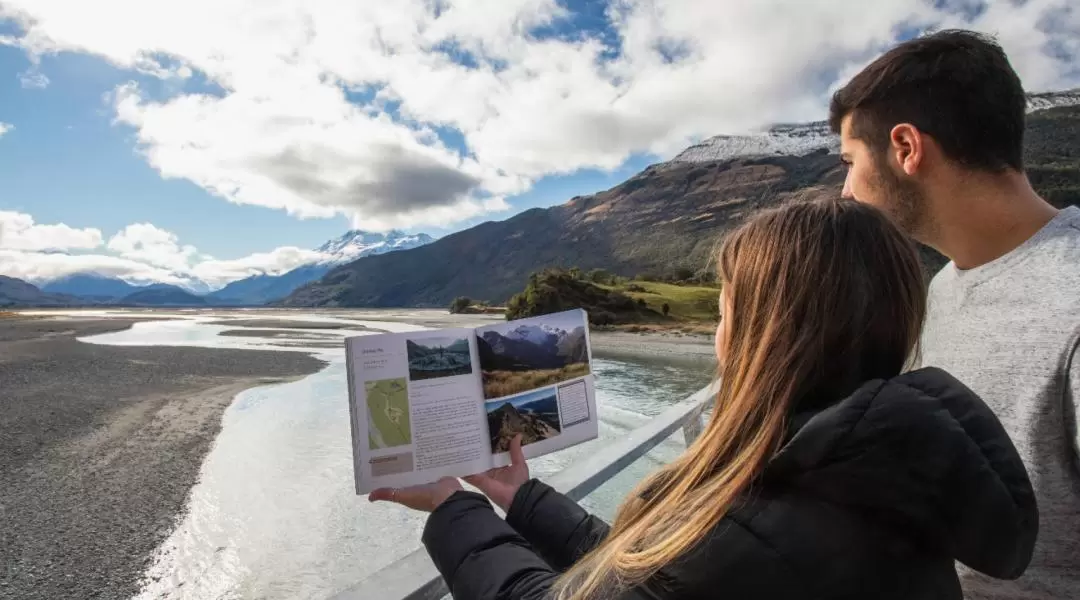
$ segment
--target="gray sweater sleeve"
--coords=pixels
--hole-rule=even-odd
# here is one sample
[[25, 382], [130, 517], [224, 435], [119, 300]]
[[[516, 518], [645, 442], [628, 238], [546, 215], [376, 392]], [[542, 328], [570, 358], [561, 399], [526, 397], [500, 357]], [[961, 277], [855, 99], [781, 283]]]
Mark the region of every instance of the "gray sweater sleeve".
[[1066, 370], [1066, 380], [1064, 388], [1064, 408], [1066, 415], [1066, 424], [1072, 444], [1072, 460], [1074, 468], [1080, 473], [1080, 426], [1078, 426], [1078, 415], [1080, 415], [1080, 330], [1074, 338], [1072, 349], [1067, 359]]

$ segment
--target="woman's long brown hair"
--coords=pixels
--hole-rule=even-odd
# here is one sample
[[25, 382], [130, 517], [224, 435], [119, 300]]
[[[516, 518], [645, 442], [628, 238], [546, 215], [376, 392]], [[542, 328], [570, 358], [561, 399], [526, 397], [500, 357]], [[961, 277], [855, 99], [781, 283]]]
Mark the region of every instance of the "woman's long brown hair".
[[892, 377], [902, 372], [915, 351], [925, 311], [925, 281], [915, 246], [877, 209], [849, 200], [825, 199], [793, 202], [759, 214], [727, 237], [718, 255], [719, 276], [732, 302], [730, 333], [713, 415], [702, 434], [680, 457], [645, 479], [619, 508], [607, 538], [558, 579], [552, 592], [558, 600], [604, 599], [643, 582], [699, 544], [748, 490], [783, 441], [788, 418], [793, 412], [839, 400], [870, 379]]

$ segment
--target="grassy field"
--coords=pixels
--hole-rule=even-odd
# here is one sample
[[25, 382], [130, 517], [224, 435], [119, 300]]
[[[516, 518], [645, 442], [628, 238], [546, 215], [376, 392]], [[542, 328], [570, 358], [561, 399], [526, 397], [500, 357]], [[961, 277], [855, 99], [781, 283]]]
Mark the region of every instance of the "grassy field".
[[576, 363], [560, 369], [535, 370], [523, 371], [484, 371], [483, 376], [485, 398], [490, 399], [503, 397], [528, 390], [542, 387], [583, 376], [590, 372], [589, 365], [585, 363]]
[[618, 291], [629, 296], [635, 300], [644, 300], [649, 308], [661, 314], [664, 303], [669, 305], [669, 319], [651, 323], [616, 326], [618, 330], [643, 331], [681, 331], [689, 333], [710, 333], [715, 329], [718, 318], [718, 300], [720, 291], [718, 287], [683, 285], [655, 282], [632, 281], [627, 283], [614, 286], [600, 286], [607, 289]]

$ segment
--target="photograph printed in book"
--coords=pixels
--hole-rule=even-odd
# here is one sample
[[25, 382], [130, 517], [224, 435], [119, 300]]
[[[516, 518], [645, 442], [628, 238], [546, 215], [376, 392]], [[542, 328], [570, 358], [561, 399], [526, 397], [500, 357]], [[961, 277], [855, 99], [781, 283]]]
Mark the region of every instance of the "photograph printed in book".
[[584, 311], [570, 311], [477, 328], [477, 343], [485, 400], [496, 399], [582, 377], [590, 373], [586, 316]]
[[469, 342], [468, 338], [439, 338], [428, 337], [417, 339], [411, 339], [406, 341], [410, 380], [414, 381], [472, 374], [472, 366]]
[[560, 417], [558, 407], [556, 388], [547, 388], [533, 391], [514, 397], [485, 402], [492, 452], [496, 454], [508, 451], [510, 442], [517, 434], [521, 433], [523, 446], [555, 437], [561, 433]]

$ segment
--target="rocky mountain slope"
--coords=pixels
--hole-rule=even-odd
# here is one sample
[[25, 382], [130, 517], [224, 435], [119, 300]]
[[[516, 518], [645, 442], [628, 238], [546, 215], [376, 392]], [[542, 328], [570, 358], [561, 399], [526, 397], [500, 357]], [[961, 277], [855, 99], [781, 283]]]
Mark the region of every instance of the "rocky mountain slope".
[[551, 405], [542, 407], [543, 401], [523, 406], [520, 410], [508, 401], [487, 415], [493, 452], [508, 452], [510, 443], [517, 433], [522, 435], [522, 445], [526, 445], [556, 436], [560, 433], [557, 409], [554, 405], [554, 397], [545, 403]]
[[[279, 303], [285, 306], [445, 307], [458, 295], [500, 303], [522, 289], [529, 274], [548, 266], [602, 268], [624, 275], [686, 267], [694, 269], [706, 268], [721, 236], [754, 210], [779, 203], [805, 188], [816, 187], [838, 191], [845, 176], [836, 156], [825, 146], [801, 155], [740, 156], [718, 160], [675, 160], [654, 165], [612, 189], [545, 209], [531, 209], [502, 222], [487, 222], [416, 249], [363, 258], [333, 270], [317, 282], [303, 286]], [[1057, 206], [1080, 203], [1080, 105], [1074, 104], [1073, 92], [1060, 96], [1039, 96], [1038, 101], [1055, 107], [1030, 113], [1025, 144], [1029, 174], [1036, 189]], [[941, 256], [924, 248], [924, 259], [932, 272], [945, 263]], [[781, 151], [797, 153], [802, 145]]]

